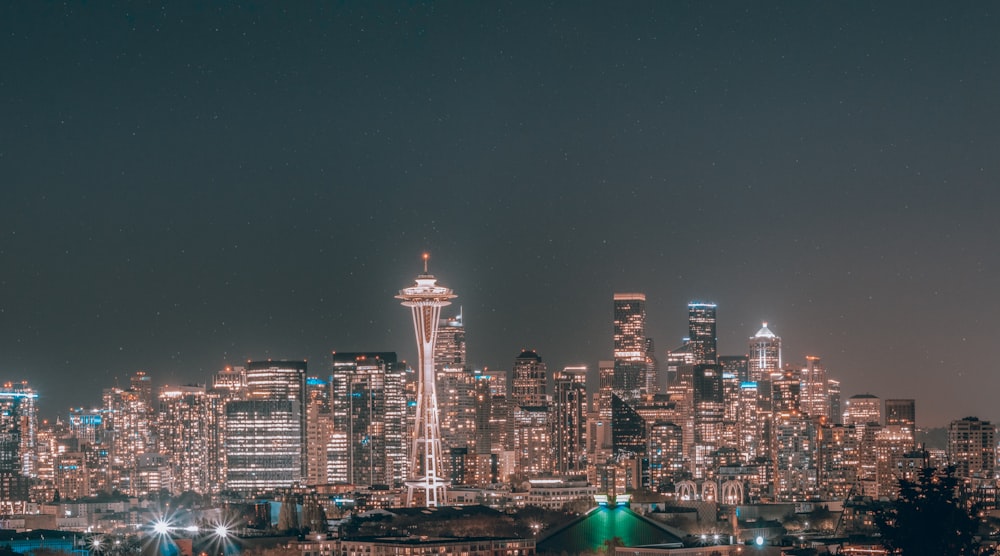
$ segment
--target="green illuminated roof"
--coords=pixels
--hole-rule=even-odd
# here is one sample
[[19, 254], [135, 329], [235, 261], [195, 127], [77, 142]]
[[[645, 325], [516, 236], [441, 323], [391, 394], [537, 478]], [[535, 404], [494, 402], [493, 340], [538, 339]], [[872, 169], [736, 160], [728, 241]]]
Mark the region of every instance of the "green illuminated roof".
[[594, 551], [604, 546], [605, 541], [619, 536], [624, 546], [632, 547], [656, 544], [677, 543], [682, 540], [662, 526], [633, 512], [625, 506], [611, 507], [599, 506], [578, 519], [554, 531], [538, 541], [537, 552], [560, 553], [564, 551], [570, 554]]

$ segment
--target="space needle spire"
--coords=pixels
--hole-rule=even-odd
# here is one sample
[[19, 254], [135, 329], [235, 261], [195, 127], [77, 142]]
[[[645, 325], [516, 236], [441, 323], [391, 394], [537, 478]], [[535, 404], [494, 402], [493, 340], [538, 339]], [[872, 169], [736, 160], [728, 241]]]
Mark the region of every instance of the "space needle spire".
[[407, 481], [407, 506], [414, 505], [414, 491], [423, 490], [425, 507], [435, 507], [445, 502], [448, 482], [443, 476], [438, 406], [435, 383], [434, 360], [434, 351], [441, 308], [450, 304], [450, 300], [457, 297], [450, 289], [436, 284], [435, 276], [429, 274], [427, 266], [430, 255], [423, 253], [424, 272], [416, 278], [415, 285], [402, 289], [395, 298], [402, 300], [402, 306], [411, 307], [418, 351], [419, 371], [416, 416], [413, 440], [411, 480]]

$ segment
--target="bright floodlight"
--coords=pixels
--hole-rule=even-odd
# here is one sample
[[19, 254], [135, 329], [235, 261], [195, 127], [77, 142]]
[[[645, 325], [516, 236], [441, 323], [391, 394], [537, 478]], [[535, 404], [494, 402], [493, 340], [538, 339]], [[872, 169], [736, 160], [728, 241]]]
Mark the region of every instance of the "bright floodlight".
[[217, 525], [214, 530], [215, 535], [221, 538], [227, 537], [229, 532], [228, 527], [224, 525]]
[[199, 531], [199, 530], [198, 526], [194, 525], [190, 525], [185, 528], [186, 531], [194, 533]]
[[153, 528], [154, 532], [160, 535], [166, 535], [170, 529], [166, 521], [159, 520], [154, 523]]
[[100, 548], [101, 546], [101, 540], [96, 538], [92, 540], [92, 546], [95, 550]]
[[756, 545], [759, 546], [763, 546], [764, 542], [764, 538], [761, 536], [757, 536], [755, 540]]

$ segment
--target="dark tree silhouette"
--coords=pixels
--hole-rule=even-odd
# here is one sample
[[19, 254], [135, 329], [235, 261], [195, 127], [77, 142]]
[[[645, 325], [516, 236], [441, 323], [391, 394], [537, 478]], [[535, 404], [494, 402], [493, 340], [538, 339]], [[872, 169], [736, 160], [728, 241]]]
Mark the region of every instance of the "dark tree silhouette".
[[884, 547], [892, 551], [900, 551], [906, 556], [968, 555], [977, 553], [978, 545], [974, 537], [979, 524], [963, 504], [958, 495], [959, 478], [955, 477], [953, 468], [947, 468], [942, 471], [932, 468], [924, 468], [915, 481], [901, 480], [899, 498], [893, 505], [879, 512], [876, 516]]
[[607, 556], [614, 556], [616, 548], [625, 546], [623, 539], [619, 536], [615, 536], [610, 539], [605, 539], [598, 553]]

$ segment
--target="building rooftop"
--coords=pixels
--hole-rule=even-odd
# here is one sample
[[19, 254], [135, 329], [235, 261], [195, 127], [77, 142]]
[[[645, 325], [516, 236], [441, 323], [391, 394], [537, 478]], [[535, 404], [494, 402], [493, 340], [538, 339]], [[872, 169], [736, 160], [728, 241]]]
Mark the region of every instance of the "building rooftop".
[[531, 359], [541, 361], [541, 357], [533, 350], [524, 349], [516, 359]]
[[767, 322], [762, 322], [762, 328], [755, 334], [754, 338], [774, 338], [778, 337], [767, 327]]
[[606, 506], [599, 506], [579, 518], [555, 530], [541, 538], [536, 545], [539, 553], [546, 552], [565, 553], [572, 554], [596, 551], [604, 546], [605, 541], [618, 538], [628, 547], [682, 542], [681, 538], [662, 525], [635, 513], [625, 506], [610, 507]]

